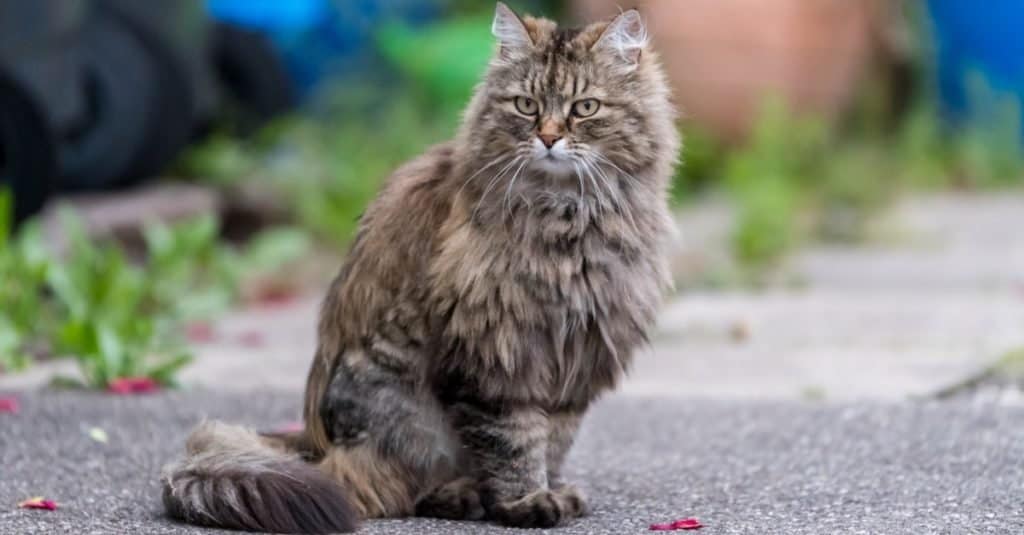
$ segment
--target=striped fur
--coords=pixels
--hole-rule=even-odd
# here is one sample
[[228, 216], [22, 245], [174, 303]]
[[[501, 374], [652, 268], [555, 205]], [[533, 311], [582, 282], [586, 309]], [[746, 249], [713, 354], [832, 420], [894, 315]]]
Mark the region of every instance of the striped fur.
[[[338, 528], [351, 526], [349, 511], [360, 518], [422, 515], [461, 519], [487, 519], [522, 528], [562, 525], [587, 510], [581, 493], [562, 479], [562, 467], [586, 408], [628, 370], [635, 348], [645, 343], [669, 279], [664, 249], [672, 230], [666, 192], [679, 145], [667, 84], [636, 11], [579, 29], [561, 29], [548, 20], [519, 16], [499, 3], [493, 28], [500, 45], [453, 141], [433, 148], [396, 171], [363, 216], [353, 247], [322, 302], [318, 346], [309, 374], [305, 400], [306, 429], [299, 435], [270, 439], [219, 425], [201, 427], [192, 438], [186, 459], [166, 471], [168, 511], [191, 522], [258, 529], [328, 528], [320, 513], [333, 506]], [[265, 514], [253, 512], [249, 499], [266, 501], [272, 488], [286, 505]], [[310, 499], [303, 511], [289, 507], [302, 486]], [[577, 104], [588, 98], [588, 115], [579, 114]]]
[[241, 428], [214, 422], [200, 425], [189, 438], [186, 458], [167, 466], [164, 471], [163, 499], [168, 515], [183, 521], [205, 526], [287, 533], [329, 533], [351, 531], [355, 529], [358, 518], [343, 490], [336, 481], [294, 454], [273, 449], [256, 434]]

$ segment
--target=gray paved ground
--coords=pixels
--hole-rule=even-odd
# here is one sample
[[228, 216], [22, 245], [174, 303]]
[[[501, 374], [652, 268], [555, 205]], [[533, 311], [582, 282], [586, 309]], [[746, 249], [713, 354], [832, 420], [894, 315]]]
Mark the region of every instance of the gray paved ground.
[[[979, 373], [1010, 351], [1024, 346], [1024, 238], [1018, 223], [1024, 210], [1024, 194], [944, 195], [909, 199], [897, 206], [885, 220], [885, 238], [860, 247], [812, 246], [793, 255], [787, 277], [800, 281], [799, 287], [775, 287], [762, 292], [739, 288], [717, 291], [687, 289], [665, 308], [651, 350], [641, 354], [623, 391], [632, 393], [734, 399], [798, 399], [811, 395], [837, 401], [868, 399], [900, 400], [928, 395]], [[216, 323], [214, 339], [197, 346], [197, 359], [180, 377], [186, 384], [215, 384], [238, 391], [262, 388], [302, 389], [315, 342], [316, 316], [321, 293], [316, 291], [287, 306], [236, 311]], [[679, 217], [681, 241], [675, 246], [676, 272], [682, 286], [724, 270], [731, 216], [729, 209], [713, 202], [688, 207]], [[74, 375], [74, 362], [55, 360], [18, 375], [0, 376], [0, 389], [36, 388], [47, 383], [54, 374]], [[260, 343], [243, 343], [257, 333]]]
[[[827, 405], [793, 402], [762, 403], [693, 401], [677, 398], [616, 397], [601, 404], [590, 417], [571, 460], [571, 473], [591, 497], [592, 515], [558, 532], [586, 534], [643, 533], [649, 523], [696, 515], [707, 525], [704, 534], [786, 534], [881, 533], [888, 534], [1024, 533], [1024, 409], [962, 403], [926, 403]], [[0, 417], [0, 533], [213, 533], [172, 524], [161, 517], [156, 479], [160, 465], [179, 450], [185, 430], [204, 415], [269, 426], [295, 418], [298, 394], [269, 393], [216, 395], [205, 391], [125, 399], [95, 395], [42, 393], [23, 395], [21, 413]], [[412, 520], [369, 523], [363, 534], [403, 533], [432, 534], [501, 532], [481, 525]], [[40, 493], [59, 501], [58, 511], [15, 510], [14, 503]], [[83, 430], [91, 426], [103, 427], [110, 437], [107, 445], [92, 441]]]

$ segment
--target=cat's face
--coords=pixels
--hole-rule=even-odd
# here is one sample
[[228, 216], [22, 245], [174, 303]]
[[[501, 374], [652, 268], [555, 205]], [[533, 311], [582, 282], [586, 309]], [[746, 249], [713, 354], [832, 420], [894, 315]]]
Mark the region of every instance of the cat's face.
[[482, 163], [500, 160], [493, 168], [511, 176], [527, 173], [575, 184], [580, 178], [597, 179], [614, 169], [632, 175], [675, 149], [674, 116], [661, 71], [647, 49], [646, 32], [638, 12], [629, 10], [610, 22], [597, 23], [582, 29], [564, 29], [545, 19], [521, 18], [499, 3], [492, 31], [501, 43], [468, 118]]

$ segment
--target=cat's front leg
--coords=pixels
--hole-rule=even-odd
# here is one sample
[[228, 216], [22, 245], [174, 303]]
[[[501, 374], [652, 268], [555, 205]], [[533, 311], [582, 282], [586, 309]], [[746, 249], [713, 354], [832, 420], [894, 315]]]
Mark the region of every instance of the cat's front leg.
[[493, 403], [470, 404], [461, 402], [455, 408], [457, 429], [464, 446], [470, 450], [474, 467], [480, 483], [481, 501], [489, 517], [509, 526], [522, 527], [552, 527], [583, 514], [583, 504], [575, 494], [549, 489], [547, 464], [549, 421], [545, 412], [539, 408]]
[[556, 489], [566, 486], [562, 471], [565, 460], [578, 432], [583, 415], [583, 410], [568, 410], [556, 411], [549, 414], [549, 428], [547, 450], [547, 470], [549, 487]]

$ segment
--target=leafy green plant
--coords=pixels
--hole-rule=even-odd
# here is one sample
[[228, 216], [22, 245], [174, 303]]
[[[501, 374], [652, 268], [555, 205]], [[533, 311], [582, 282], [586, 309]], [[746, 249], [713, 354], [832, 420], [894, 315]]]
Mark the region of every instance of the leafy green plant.
[[[170, 293], [169, 289], [178, 287], [177, 273], [167, 268], [166, 242], [158, 245], [153, 258], [162, 263], [161, 268], [148, 271], [130, 262], [123, 251], [112, 243], [94, 243], [84, 233], [74, 217], [65, 211], [63, 228], [68, 238], [68, 251], [64, 259], [51, 265], [46, 276], [47, 289], [52, 292], [57, 321], [53, 339], [55, 353], [76, 358], [87, 386], [102, 388], [121, 377], [149, 377], [165, 384], [172, 384], [174, 374], [191, 359], [180, 333], [181, 310], [178, 299], [188, 295]], [[146, 234], [152, 249], [154, 241], [150, 236], [159, 233], [151, 230]], [[190, 227], [189, 238], [198, 234]]]
[[980, 76], [969, 76], [966, 82], [970, 115], [966, 123], [955, 138], [954, 156], [957, 162], [957, 168], [967, 183], [979, 187], [996, 187], [1022, 183], [1024, 179], [1024, 145], [1021, 103], [1014, 94], [1001, 94], [995, 90]]
[[30, 347], [34, 335], [47, 321], [42, 299], [38, 291], [45, 280], [49, 259], [43, 244], [42, 234], [39, 226], [35, 224], [24, 226], [16, 236], [12, 228], [13, 215], [11, 194], [5, 190], [0, 190], [0, 301], [3, 305], [0, 309], [0, 369], [11, 370], [24, 369], [31, 360]]
[[672, 202], [679, 203], [694, 194], [715, 185], [722, 172], [727, 154], [725, 145], [709, 131], [691, 123], [685, 123], [681, 130], [681, 135], [683, 142], [680, 164], [676, 168], [676, 173], [672, 181]]
[[[293, 228], [272, 229], [256, 236], [248, 246], [238, 250], [220, 244], [218, 223], [211, 215], [172, 225], [152, 222], [144, 227], [145, 261], [134, 261], [113, 241], [95, 241], [84, 234], [82, 223], [70, 212], [61, 212], [67, 251], [58, 257], [47, 252], [40, 226], [32, 222], [13, 234], [9, 225], [0, 229], [0, 349], [0, 365], [5, 371], [25, 368], [36, 355], [73, 358], [78, 362], [85, 385], [102, 389], [121, 377], [144, 377], [172, 386], [176, 373], [192, 359], [182, 332], [187, 322], [223, 311], [238, 298], [241, 277], [278, 268], [308, 252], [310, 244], [308, 234]], [[0, 192], [0, 213], [10, 204]]]
[[779, 101], [768, 102], [747, 146], [729, 155], [724, 167], [723, 176], [726, 187], [737, 204], [739, 216], [733, 239], [733, 250], [739, 260], [748, 266], [761, 267], [774, 263], [798, 241], [797, 211], [806, 201], [804, 194], [820, 176], [822, 153], [827, 141], [827, 132], [822, 123], [813, 119], [793, 119]]
[[426, 97], [444, 113], [458, 113], [468, 100], [494, 50], [494, 39], [490, 32], [491, 13], [480, 16], [468, 17], [448, 21], [422, 29], [414, 29], [398, 24], [387, 25], [377, 33], [378, 47], [386, 59], [399, 68], [400, 72], [426, 93]]
[[237, 296], [237, 281], [240, 275], [237, 254], [232, 250], [218, 243], [219, 225], [212, 216], [207, 215], [171, 226], [158, 222], [149, 223], [143, 230], [146, 246], [146, 256], [147, 292], [151, 301], [161, 304], [162, 313], [185, 319], [191, 319], [210, 316], [227, 308]]
[[357, 88], [349, 88], [334, 95], [318, 119], [292, 120], [279, 125], [275, 142], [269, 143], [216, 137], [190, 151], [180, 165], [180, 174], [217, 185], [230, 185], [244, 178], [247, 187], [269, 189], [298, 226], [313, 233], [317, 237], [340, 248], [346, 246], [354, 233], [360, 215], [383, 181], [397, 166], [420, 153], [428, 146], [451, 135], [458, 115], [426, 112], [421, 102], [411, 92], [392, 92], [385, 95], [362, 92]]

